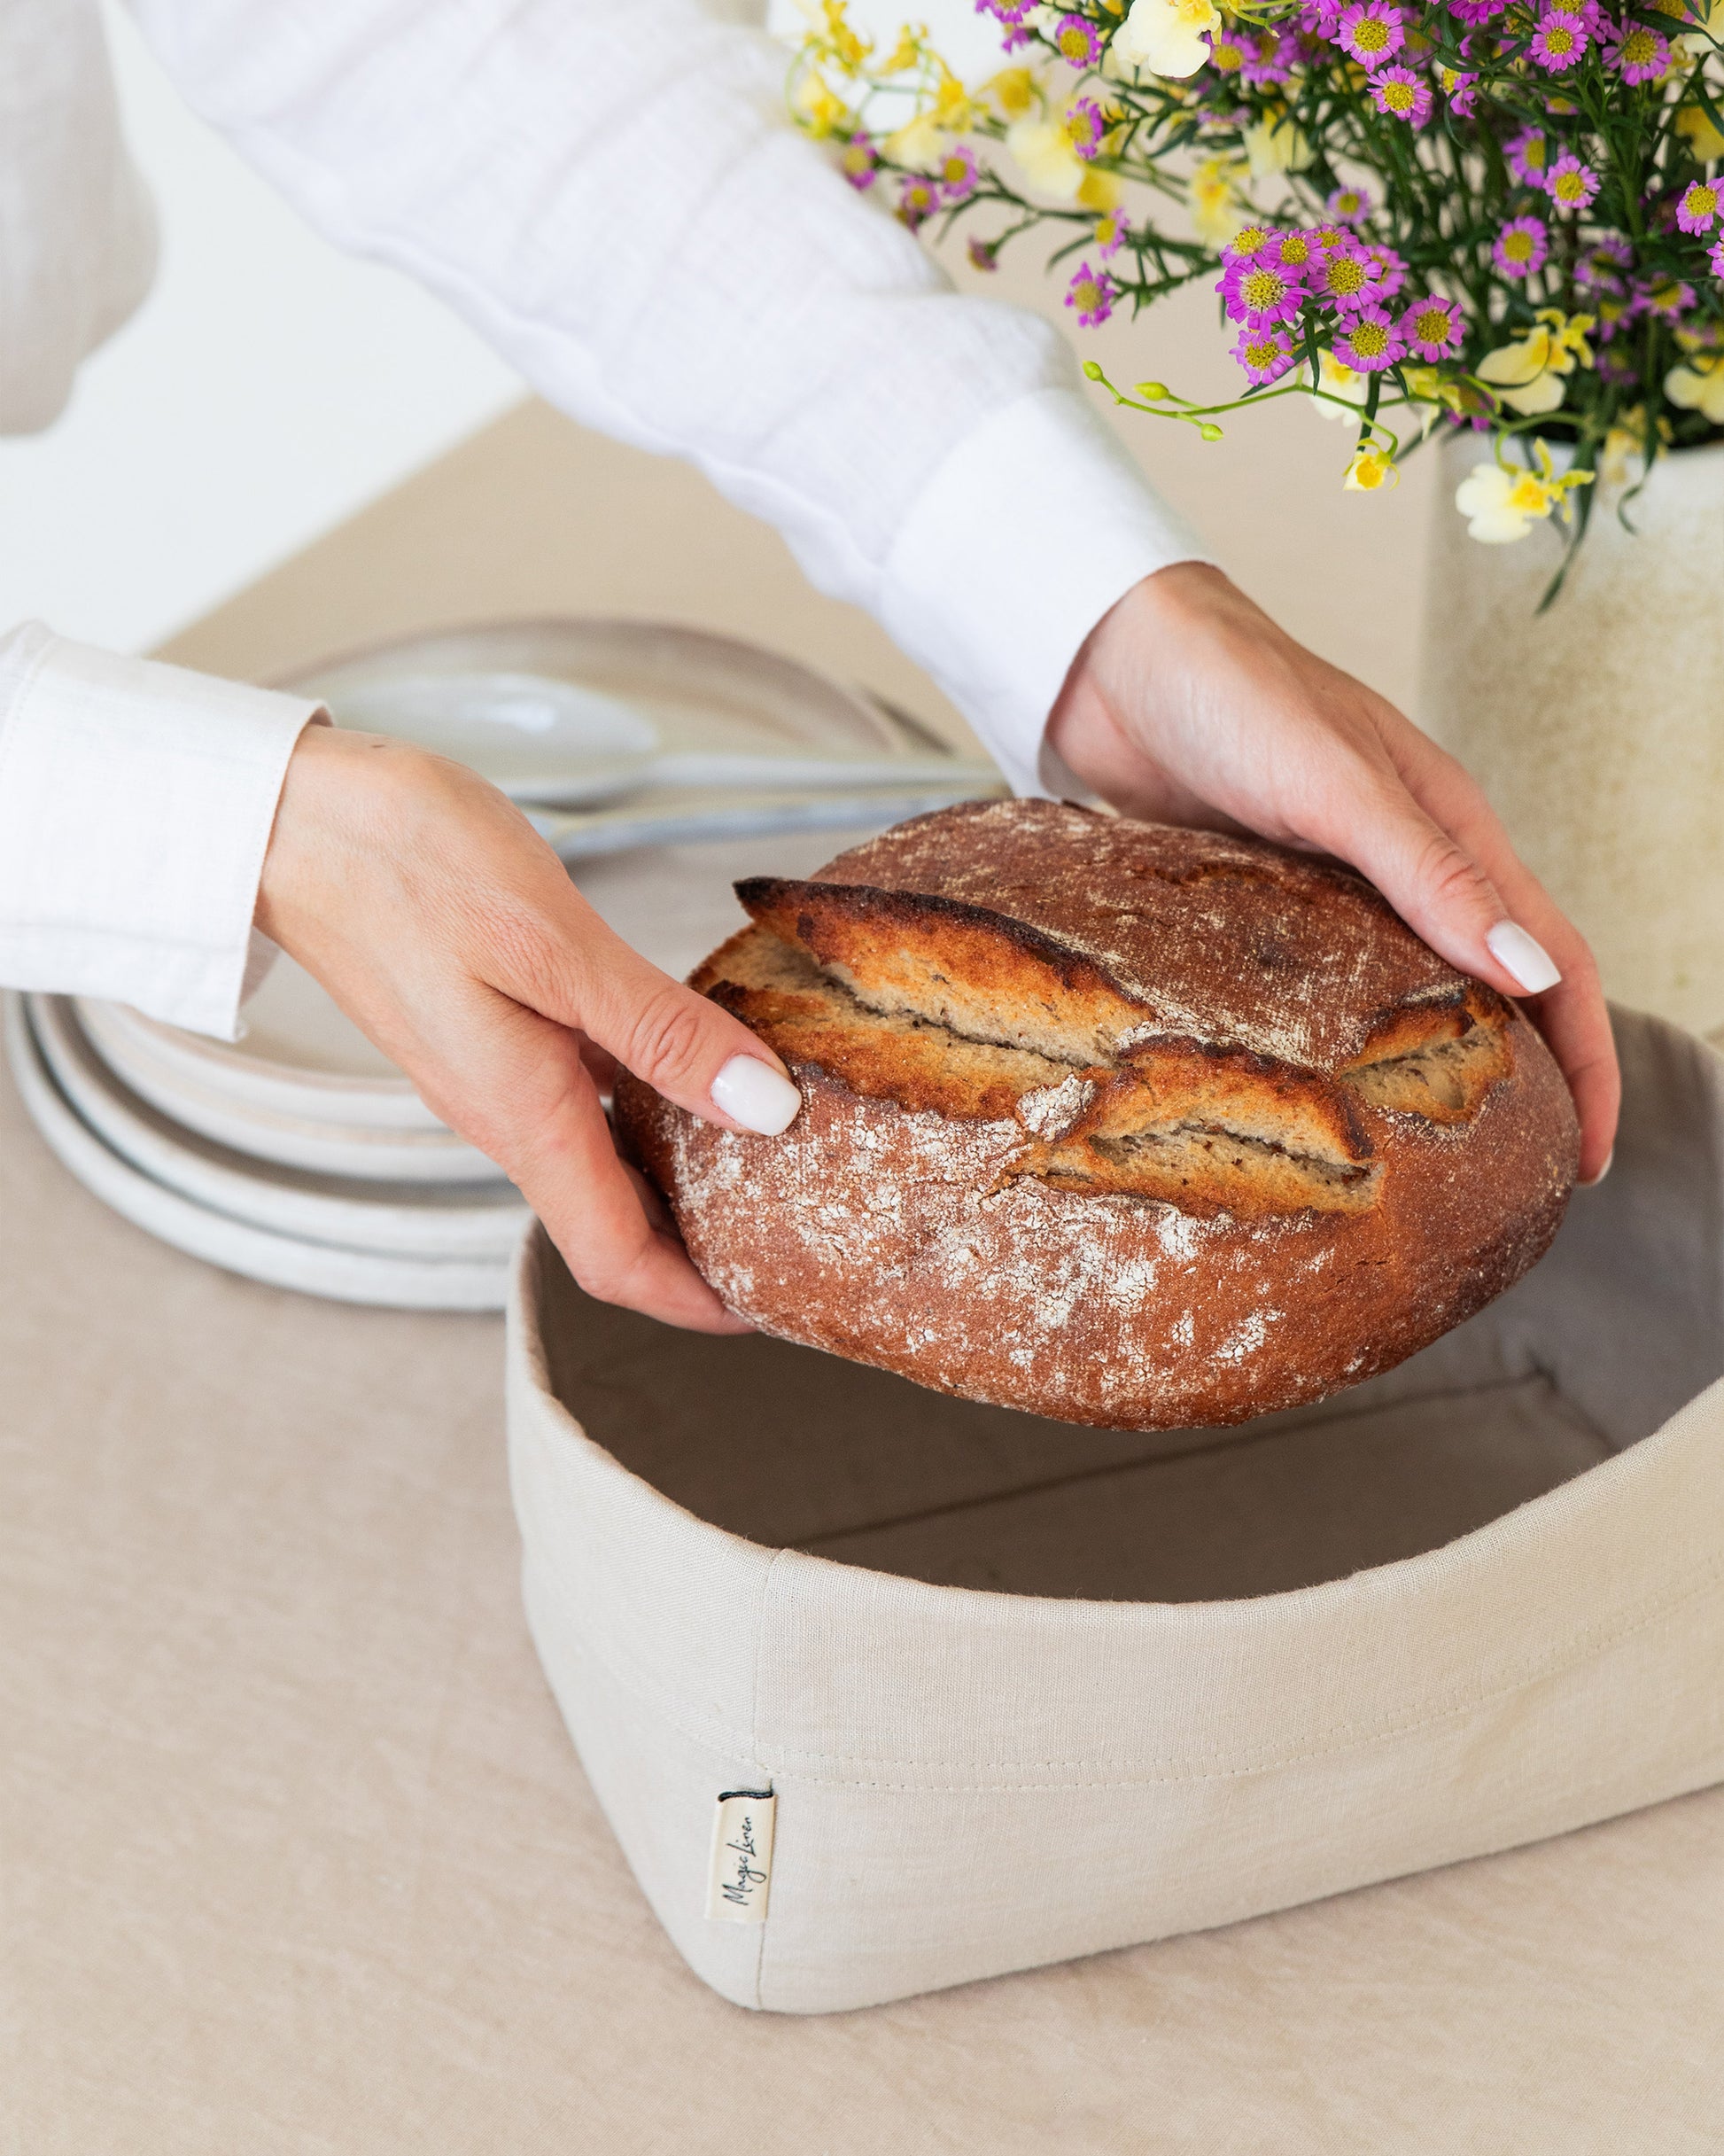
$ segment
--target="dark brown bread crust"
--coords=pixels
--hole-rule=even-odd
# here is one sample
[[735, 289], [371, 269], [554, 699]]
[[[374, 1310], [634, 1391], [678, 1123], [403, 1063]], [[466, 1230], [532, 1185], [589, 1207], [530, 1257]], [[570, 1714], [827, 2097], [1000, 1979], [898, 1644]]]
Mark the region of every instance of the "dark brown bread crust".
[[728, 1305], [771, 1332], [898, 1372], [933, 1388], [1079, 1421], [1135, 1428], [1221, 1423], [1309, 1401], [1393, 1366], [1479, 1309], [1536, 1261], [1560, 1223], [1579, 1149], [1573, 1109], [1555, 1062], [1515, 1007], [1445, 965], [1354, 875], [1267, 845], [1021, 802], [977, 804], [919, 819], [843, 855], [810, 884], [760, 879], [738, 887], [756, 922], [703, 964], [693, 982], [752, 1024], [793, 1070], [805, 1104], [788, 1135], [775, 1140], [717, 1131], [625, 1078], [617, 1092], [619, 1132], [672, 1206], [695, 1262]]

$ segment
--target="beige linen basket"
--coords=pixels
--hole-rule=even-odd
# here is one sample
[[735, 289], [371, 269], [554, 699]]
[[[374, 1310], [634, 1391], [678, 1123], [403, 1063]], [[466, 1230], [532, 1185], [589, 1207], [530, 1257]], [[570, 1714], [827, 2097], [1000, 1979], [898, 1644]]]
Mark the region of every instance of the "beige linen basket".
[[[1228, 1430], [1122, 1436], [943, 1399], [897, 1379], [773, 1341], [680, 1335], [582, 1298], [542, 1237], [524, 1249], [510, 1319], [509, 1421], [528, 1615], [544, 1668], [621, 1848], [667, 1932], [696, 1973], [731, 2001], [791, 2012], [839, 2010], [1228, 1921], [1555, 1833], [1724, 1778], [1724, 1064], [1660, 1021], [1618, 1014], [1628, 1098], [1612, 1176], [1576, 1200], [1552, 1253], [1516, 1290], [1395, 1372], [1323, 1405]], [[724, 1883], [742, 1846], [745, 1888], [709, 1896], [713, 1858]]]

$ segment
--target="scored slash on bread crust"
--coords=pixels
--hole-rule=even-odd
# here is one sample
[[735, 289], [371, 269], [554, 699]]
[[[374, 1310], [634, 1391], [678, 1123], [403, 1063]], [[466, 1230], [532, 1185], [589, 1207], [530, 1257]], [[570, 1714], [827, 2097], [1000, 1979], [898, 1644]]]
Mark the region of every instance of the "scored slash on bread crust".
[[[805, 1095], [803, 1115], [779, 1140], [718, 1132], [623, 1080], [618, 1125], [673, 1207], [695, 1260], [731, 1305], [770, 1330], [897, 1369], [924, 1382], [1070, 1419], [1138, 1426], [1230, 1420], [1310, 1397], [1397, 1362], [1498, 1292], [1541, 1253], [1561, 1216], [1577, 1148], [1572, 1109], [1549, 1055], [1513, 1004], [1446, 966], [1350, 871], [1262, 844], [1132, 822], [1051, 803], [977, 803], [917, 820], [839, 857], [812, 882], [757, 877], [736, 887], [751, 921], [691, 977], [782, 1056]], [[1052, 1280], [1091, 1282], [1074, 1304]]]

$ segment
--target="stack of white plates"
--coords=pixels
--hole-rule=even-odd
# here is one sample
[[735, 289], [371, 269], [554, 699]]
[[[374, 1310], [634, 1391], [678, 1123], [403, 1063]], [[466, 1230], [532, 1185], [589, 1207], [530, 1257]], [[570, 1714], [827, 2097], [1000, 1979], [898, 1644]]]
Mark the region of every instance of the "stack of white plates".
[[[913, 721], [774, 656], [723, 639], [654, 624], [569, 622], [510, 627], [413, 641], [323, 668], [291, 685], [325, 698], [338, 721], [413, 738], [474, 766], [526, 806], [598, 911], [637, 947], [679, 977], [741, 922], [729, 883], [742, 874], [807, 875], [840, 845], [910, 814], [999, 787], [990, 767], [962, 764]], [[500, 1309], [526, 1208], [491, 1162], [447, 1129], [307, 975], [283, 957], [246, 1009], [245, 1037], [231, 1045], [185, 1032], [119, 1004], [34, 994], [7, 999], [5, 1048], [24, 1102], [52, 1149], [77, 1178], [137, 1226], [210, 1262], [274, 1284], [353, 1302], [437, 1310]]]

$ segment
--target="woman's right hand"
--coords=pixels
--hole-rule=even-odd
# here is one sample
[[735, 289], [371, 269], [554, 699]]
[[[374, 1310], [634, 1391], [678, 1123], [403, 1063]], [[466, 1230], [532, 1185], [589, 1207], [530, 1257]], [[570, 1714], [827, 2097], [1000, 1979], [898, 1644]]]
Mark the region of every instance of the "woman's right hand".
[[618, 1063], [670, 1100], [718, 1126], [777, 1135], [795, 1118], [800, 1098], [778, 1058], [736, 1019], [655, 968], [608, 928], [575, 889], [558, 859], [503, 795], [466, 768], [396, 740], [318, 725], [307, 728], [291, 760], [262, 875], [256, 924], [309, 971], [410, 1079], [431, 1110], [497, 1163], [534, 1209], [586, 1292], [680, 1326], [709, 1332], [748, 1331], [695, 1273], [654, 1192], [616, 1153], [598, 1089]]

